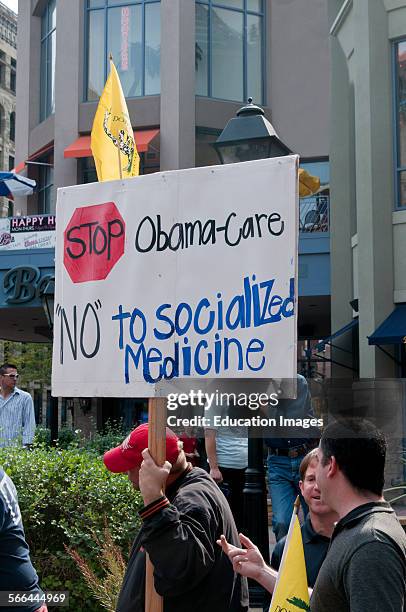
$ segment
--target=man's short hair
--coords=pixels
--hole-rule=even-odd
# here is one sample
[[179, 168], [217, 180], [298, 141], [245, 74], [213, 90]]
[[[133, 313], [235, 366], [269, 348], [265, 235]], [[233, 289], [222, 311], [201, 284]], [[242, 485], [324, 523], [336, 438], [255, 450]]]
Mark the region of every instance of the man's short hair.
[[17, 370], [17, 366], [13, 364], [9, 363], [5, 363], [0, 366], [0, 375], [2, 375], [6, 374], [8, 369], [13, 369]]
[[320, 445], [323, 456], [322, 464], [326, 465], [329, 459], [334, 456], [338, 466], [353, 487], [358, 490], [371, 492], [377, 495], [382, 495], [384, 483], [384, 471], [387, 445], [383, 433], [367, 420], [354, 418], [341, 422], [335, 422], [328, 425], [321, 436]]
[[300, 478], [303, 482], [305, 480], [306, 472], [310, 464], [314, 459], [318, 460], [317, 447], [309, 452], [308, 452], [302, 460], [299, 468]]

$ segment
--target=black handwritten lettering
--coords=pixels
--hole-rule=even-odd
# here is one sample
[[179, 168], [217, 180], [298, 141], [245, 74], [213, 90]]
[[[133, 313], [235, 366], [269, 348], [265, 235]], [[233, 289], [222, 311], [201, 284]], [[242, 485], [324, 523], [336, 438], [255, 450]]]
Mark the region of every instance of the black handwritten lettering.
[[67, 246], [66, 251], [67, 255], [73, 259], [79, 259], [87, 253], [90, 255], [94, 252], [97, 255], [101, 255], [107, 251], [107, 260], [111, 259], [112, 241], [122, 236], [124, 232], [124, 226], [122, 220], [117, 218], [107, 223], [107, 228], [95, 221], [86, 223], [72, 227], [68, 230], [66, 236], [67, 242], [78, 246]]
[[238, 246], [242, 240], [280, 236], [284, 231], [286, 224], [279, 213], [258, 213], [240, 220], [235, 212], [230, 212], [222, 225], [218, 224], [215, 219], [198, 220], [182, 222], [177, 222], [168, 227], [163, 227], [161, 215], [157, 214], [155, 219], [147, 215], [140, 221], [135, 234], [135, 250], [141, 253], [153, 251], [162, 252], [168, 249], [174, 251], [186, 249], [192, 246], [203, 246], [216, 243], [223, 239], [225, 244], [230, 247]]
[[[60, 351], [59, 358], [60, 364], [64, 364], [65, 354], [65, 333], [67, 334], [68, 342], [68, 347], [74, 361], [78, 360], [78, 322], [80, 322], [79, 345], [81, 355], [88, 359], [93, 358], [99, 351], [101, 339], [100, 324], [96, 310], [101, 309], [101, 301], [97, 300], [94, 307], [92, 303], [87, 303], [83, 311], [82, 316], [78, 315], [78, 309], [77, 305], [73, 305], [71, 315], [69, 318], [65, 308], [58, 304], [55, 313], [60, 319], [59, 333], [60, 335]], [[92, 348], [85, 347], [85, 341], [86, 333], [93, 324], [94, 330], [90, 336], [92, 339]], [[93, 315], [88, 322], [90, 312]]]

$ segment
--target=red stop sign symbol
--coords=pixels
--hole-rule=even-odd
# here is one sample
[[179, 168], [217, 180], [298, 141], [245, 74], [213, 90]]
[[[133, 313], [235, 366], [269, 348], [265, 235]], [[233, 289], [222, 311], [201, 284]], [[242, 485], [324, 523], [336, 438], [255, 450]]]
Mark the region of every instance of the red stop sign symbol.
[[64, 232], [64, 265], [72, 281], [76, 283], [105, 279], [124, 252], [125, 234], [125, 223], [114, 202], [109, 202], [101, 204], [83, 207], [75, 210]]

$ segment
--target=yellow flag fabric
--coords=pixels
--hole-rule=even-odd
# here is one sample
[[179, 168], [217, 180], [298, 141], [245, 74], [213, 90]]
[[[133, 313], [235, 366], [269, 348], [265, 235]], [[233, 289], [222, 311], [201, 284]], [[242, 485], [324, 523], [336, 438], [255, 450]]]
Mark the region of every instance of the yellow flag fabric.
[[125, 99], [117, 71], [112, 60], [110, 60], [110, 73], [99, 101], [92, 128], [91, 137], [91, 146], [96, 168], [98, 180], [102, 181], [139, 176], [139, 157], [136, 147], [130, 119]]
[[274, 590], [269, 612], [289, 612], [310, 611], [307, 578], [302, 538], [300, 526], [296, 513], [292, 519], [289, 531], [287, 537], [281, 563], [278, 574], [277, 582]]
[[299, 167], [299, 198], [307, 197], [312, 195], [318, 191], [320, 187], [320, 181], [319, 177], [313, 176], [303, 169]]

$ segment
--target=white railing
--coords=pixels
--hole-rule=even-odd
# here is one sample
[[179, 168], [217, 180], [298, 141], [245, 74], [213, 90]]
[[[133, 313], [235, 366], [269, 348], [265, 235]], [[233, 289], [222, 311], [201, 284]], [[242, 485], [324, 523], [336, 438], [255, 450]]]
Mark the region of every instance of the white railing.
[[306, 233], [323, 232], [329, 232], [329, 195], [322, 195], [318, 194], [313, 196], [305, 198], [301, 198], [299, 201], [299, 226], [300, 232]]

